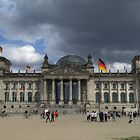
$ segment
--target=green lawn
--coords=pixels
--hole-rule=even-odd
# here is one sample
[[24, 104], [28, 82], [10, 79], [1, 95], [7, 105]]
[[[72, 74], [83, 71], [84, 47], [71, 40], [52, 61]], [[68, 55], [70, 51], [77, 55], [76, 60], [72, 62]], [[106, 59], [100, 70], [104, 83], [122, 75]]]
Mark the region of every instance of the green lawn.
[[121, 138], [118, 140], [140, 140], [140, 137], [138, 137], [132, 136], [134, 137], [125, 138]]

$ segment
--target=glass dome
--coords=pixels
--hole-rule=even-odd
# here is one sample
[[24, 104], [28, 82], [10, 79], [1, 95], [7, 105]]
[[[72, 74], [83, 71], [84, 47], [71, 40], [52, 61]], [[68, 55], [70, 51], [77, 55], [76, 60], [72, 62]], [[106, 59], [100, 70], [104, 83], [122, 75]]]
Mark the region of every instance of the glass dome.
[[80, 66], [81, 65], [85, 65], [86, 63], [86, 61], [82, 58], [76, 55], [69, 55], [62, 57], [59, 61], [58, 59], [57, 65], [76, 65]]

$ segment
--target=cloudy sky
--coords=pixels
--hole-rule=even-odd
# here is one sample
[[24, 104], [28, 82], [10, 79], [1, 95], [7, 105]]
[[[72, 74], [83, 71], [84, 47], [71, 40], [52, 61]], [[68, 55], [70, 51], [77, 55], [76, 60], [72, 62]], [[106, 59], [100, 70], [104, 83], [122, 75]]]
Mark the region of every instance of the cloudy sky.
[[25, 65], [30, 65], [35, 69], [39, 69], [43, 62], [43, 58], [46, 53], [48, 54], [49, 60], [51, 63], [55, 63], [60, 58], [65, 55], [70, 54], [75, 54], [83, 57], [86, 59], [89, 53], [92, 55], [93, 59], [94, 66], [97, 67], [98, 59], [100, 57], [104, 60], [108, 67], [113, 71], [117, 69], [123, 71], [124, 67], [129, 70], [130, 70], [131, 59], [136, 55], [140, 54], [140, 0], [0, 0], [0, 44], [3, 48], [3, 55], [12, 61], [12, 69], [14, 70], [18, 68], [23, 69]]

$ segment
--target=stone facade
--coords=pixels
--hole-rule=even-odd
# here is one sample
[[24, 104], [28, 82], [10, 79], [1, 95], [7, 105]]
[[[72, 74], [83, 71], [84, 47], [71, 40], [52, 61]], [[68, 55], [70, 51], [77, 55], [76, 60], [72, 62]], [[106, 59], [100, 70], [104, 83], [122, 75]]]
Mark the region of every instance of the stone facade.
[[98, 109], [110, 109], [108, 110], [116, 109], [121, 110], [125, 108], [130, 110], [131, 108], [139, 109], [140, 97], [140, 56], [135, 56], [132, 60], [132, 70], [129, 74], [127, 71], [124, 73], [119, 73], [119, 71], [116, 73], [95, 73], [92, 61], [92, 57], [90, 55], [87, 57], [87, 61], [80, 57], [75, 55], [70, 55], [62, 57], [57, 63], [53, 65], [48, 63], [48, 57], [47, 54], [44, 58], [44, 61], [42, 65], [42, 71], [39, 73], [36, 72], [30, 73], [27, 70], [26, 73], [17, 72], [19, 73], [13, 73], [10, 69], [11, 62], [7, 59], [3, 57], [0, 57], [0, 109], [6, 109], [10, 112], [22, 112], [29, 107], [32, 110], [38, 107], [46, 106], [52, 108], [57, 108], [61, 107], [66, 108], [79, 108]]

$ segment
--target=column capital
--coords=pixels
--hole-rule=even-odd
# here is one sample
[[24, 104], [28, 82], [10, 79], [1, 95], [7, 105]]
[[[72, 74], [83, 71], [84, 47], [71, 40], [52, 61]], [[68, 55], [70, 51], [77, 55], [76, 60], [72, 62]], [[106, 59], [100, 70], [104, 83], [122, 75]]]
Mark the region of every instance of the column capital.
[[73, 79], [74, 78], [69, 78], [69, 81], [72, 81]]

